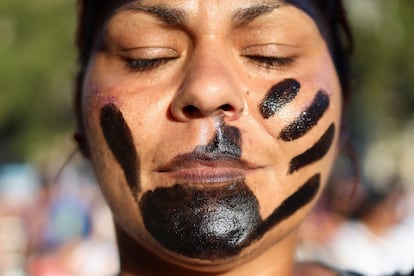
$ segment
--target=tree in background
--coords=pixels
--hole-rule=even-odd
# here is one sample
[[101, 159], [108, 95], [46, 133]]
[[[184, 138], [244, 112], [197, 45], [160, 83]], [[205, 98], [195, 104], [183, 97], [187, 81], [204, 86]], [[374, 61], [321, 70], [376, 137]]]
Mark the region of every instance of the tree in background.
[[22, 162], [36, 159], [40, 152], [48, 151], [57, 138], [68, 133], [72, 127], [71, 105], [72, 83], [75, 66], [75, 56], [73, 44], [73, 35], [75, 27], [75, 1], [57, 0], [24, 1], [2, 0], [0, 4], [0, 148], [0, 164], [6, 162]]

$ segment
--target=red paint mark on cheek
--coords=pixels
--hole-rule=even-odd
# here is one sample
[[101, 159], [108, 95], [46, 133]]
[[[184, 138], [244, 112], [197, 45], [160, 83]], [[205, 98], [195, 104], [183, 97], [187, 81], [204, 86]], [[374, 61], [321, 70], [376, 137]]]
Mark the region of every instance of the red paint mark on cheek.
[[84, 94], [83, 104], [84, 116], [87, 125], [91, 126], [95, 125], [94, 119], [99, 112], [103, 106], [105, 106], [109, 104], [121, 107], [122, 103], [118, 97], [111, 94], [105, 93], [103, 89], [96, 83], [92, 83], [85, 87], [86, 90]]
[[90, 88], [89, 99], [90, 103], [91, 102], [93, 107], [97, 107], [99, 108], [107, 104], [116, 104], [117, 106], [121, 106], [122, 104], [119, 98], [116, 96], [102, 92], [102, 89], [96, 84], [92, 84]]

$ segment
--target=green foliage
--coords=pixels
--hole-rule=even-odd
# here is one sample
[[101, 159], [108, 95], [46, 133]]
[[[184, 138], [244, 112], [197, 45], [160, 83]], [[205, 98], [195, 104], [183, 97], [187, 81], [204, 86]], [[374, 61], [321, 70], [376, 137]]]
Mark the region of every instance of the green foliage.
[[45, 149], [56, 135], [68, 130], [71, 124], [71, 100], [72, 80], [76, 61], [73, 44], [73, 35], [75, 28], [75, 7], [73, 1], [59, 0], [18, 1], [14, 0], [1, 0], [0, 5], [0, 31], [2, 35], [0, 41], [0, 157], [0, 163], [6, 161], [23, 161], [35, 154], [40, 148]]
[[377, 137], [398, 132], [414, 114], [414, 56], [414, 52], [411, 46], [414, 42], [413, 30], [414, 22], [414, 1], [406, 0], [365, 0], [361, 1], [347, 0], [348, 8], [355, 38], [355, 52], [353, 60], [353, 65], [355, 80], [352, 111], [352, 124], [357, 135], [361, 142], [362, 137], [368, 141]]

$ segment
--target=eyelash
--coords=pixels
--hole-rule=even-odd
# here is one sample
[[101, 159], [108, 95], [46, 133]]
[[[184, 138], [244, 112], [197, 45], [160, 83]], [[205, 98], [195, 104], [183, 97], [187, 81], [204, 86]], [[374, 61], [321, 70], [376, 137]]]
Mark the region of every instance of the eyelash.
[[165, 64], [170, 61], [176, 59], [175, 57], [170, 57], [172, 58], [164, 58], [144, 59], [126, 59], [126, 63], [128, 68], [138, 72], [149, 71], [157, 68], [164, 64]]
[[[292, 57], [272, 57], [266, 56], [246, 55], [245, 57], [249, 59], [252, 62], [266, 69], [277, 69], [288, 66], [292, 64], [294, 60]], [[176, 57], [169, 58], [165, 58], [143, 59], [126, 59], [126, 63], [128, 68], [138, 72], [149, 71], [157, 68], [164, 64], [165, 64], [172, 60], [176, 59]]]
[[266, 69], [279, 69], [290, 65], [294, 62], [294, 58], [290, 57], [280, 57], [266, 56], [246, 55], [245, 57], [249, 59], [249, 61], [258, 65]]

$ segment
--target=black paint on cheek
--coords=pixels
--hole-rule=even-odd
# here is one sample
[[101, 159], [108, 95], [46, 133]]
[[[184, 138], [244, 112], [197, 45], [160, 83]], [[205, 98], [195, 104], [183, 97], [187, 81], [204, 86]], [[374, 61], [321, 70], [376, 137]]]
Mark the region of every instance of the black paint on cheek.
[[260, 105], [260, 110], [262, 115], [266, 120], [272, 116], [286, 104], [293, 100], [296, 96], [300, 89], [300, 83], [293, 79], [286, 79], [281, 82], [273, 86], [268, 93]]
[[291, 160], [289, 169], [288, 173], [291, 174], [296, 171], [310, 164], [319, 160], [325, 156], [329, 150], [333, 142], [335, 131], [335, 125], [332, 123], [326, 131], [318, 141], [310, 148], [303, 153], [295, 157]]
[[319, 91], [315, 97], [311, 105], [292, 123], [283, 129], [278, 137], [285, 141], [291, 141], [301, 137], [307, 133], [311, 129], [315, 126], [320, 119], [328, 108], [330, 102], [327, 93], [323, 91]]
[[211, 154], [219, 155], [223, 155], [235, 157], [239, 158], [241, 155], [241, 136], [240, 131], [238, 128], [230, 126], [220, 126], [216, 133], [214, 137], [207, 145], [199, 146], [194, 150], [197, 152], [203, 152]]
[[251, 243], [251, 235], [261, 222], [257, 199], [245, 184], [243, 179], [223, 187], [214, 188], [202, 187], [190, 187], [178, 184], [172, 187], [161, 188], [145, 193], [140, 202], [140, 207], [146, 228], [154, 237], [160, 243], [166, 248], [170, 250], [191, 258], [216, 259], [237, 255], [246, 245]]
[[104, 106], [100, 111], [100, 124], [107, 143], [112, 153], [122, 168], [124, 172], [126, 180], [132, 191], [135, 198], [140, 189], [140, 184], [138, 179], [139, 161], [131, 132], [120, 110], [113, 104], [111, 103]]
[[317, 174], [312, 177], [296, 191], [286, 199], [282, 203], [279, 207], [275, 209], [272, 213], [259, 227], [256, 232], [256, 239], [261, 237], [273, 227], [294, 214], [313, 200], [317, 194], [319, 189], [320, 183], [320, 174]]

